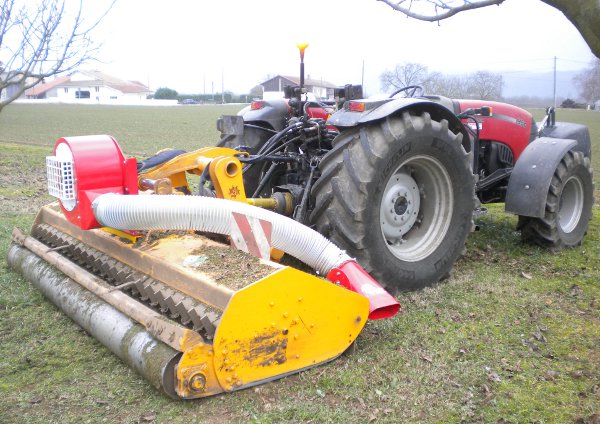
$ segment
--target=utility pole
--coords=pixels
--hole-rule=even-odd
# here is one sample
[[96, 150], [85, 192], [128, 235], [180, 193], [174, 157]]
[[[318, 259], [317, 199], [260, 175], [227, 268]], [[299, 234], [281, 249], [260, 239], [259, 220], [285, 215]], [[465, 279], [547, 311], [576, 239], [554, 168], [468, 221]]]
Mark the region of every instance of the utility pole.
[[224, 89], [224, 69], [222, 66], [222, 104], [226, 103], [225, 102]]
[[554, 63], [553, 82], [553, 94], [554, 103], [553, 105], [555, 109], [556, 107], [557, 100], [556, 89], [556, 74], [557, 62], [557, 58], [555, 55], [554, 59]]
[[361, 82], [361, 86], [363, 90], [363, 93], [366, 93], [364, 85], [364, 58], [362, 61], [362, 69]]

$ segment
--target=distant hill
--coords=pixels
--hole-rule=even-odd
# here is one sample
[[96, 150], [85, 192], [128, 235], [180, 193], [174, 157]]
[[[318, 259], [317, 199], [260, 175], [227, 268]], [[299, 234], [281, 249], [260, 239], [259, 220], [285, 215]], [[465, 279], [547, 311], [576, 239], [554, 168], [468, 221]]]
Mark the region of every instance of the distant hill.
[[[504, 81], [503, 96], [507, 98], [516, 97], [528, 97], [553, 98], [553, 72], [536, 73], [532, 72], [506, 72], [502, 73]], [[558, 71], [556, 77], [557, 98], [570, 98], [575, 100], [579, 100], [579, 91], [573, 81], [574, 77], [582, 71]]]

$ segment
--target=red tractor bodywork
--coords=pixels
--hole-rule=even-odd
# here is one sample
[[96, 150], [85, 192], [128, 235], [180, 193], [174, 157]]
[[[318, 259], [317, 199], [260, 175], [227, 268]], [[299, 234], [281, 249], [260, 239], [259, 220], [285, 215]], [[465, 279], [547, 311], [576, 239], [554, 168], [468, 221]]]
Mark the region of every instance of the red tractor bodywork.
[[[475, 100], [457, 100], [460, 108], [459, 112], [461, 113], [468, 109], [477, 109], [486, 106], [492, 108], [492, 115], [488, 117], [484, 116], [477, 116], [477, 121], [479, 121], [479, 139], [500, 142], [508, 146], [511, 149], [515, 162], [532, 139], [536, 137], [533, 116], [525, 110], [513, 105], [491, 101]], [[463, 123], [475, 130], [475, 122], [464, 118]]]

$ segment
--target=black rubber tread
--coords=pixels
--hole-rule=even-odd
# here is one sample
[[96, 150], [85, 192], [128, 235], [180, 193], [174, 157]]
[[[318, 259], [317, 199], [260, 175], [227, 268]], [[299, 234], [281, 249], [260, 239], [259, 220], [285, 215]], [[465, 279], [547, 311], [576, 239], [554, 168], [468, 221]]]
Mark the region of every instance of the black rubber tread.
[[[273, 135], [271, 132], [252, 127], [245, 127], [243, 135], [226, 135], [217, 143], [216, 147], [225, 147], [234, 149], [240, 146], [246, 146], [250, 148], [250, 154], [256, 154], [260, 149]], [[256, 163], [251, 169], [244, 173], [244, 186], [247, 198], [252, 196], [258, 185], [261, 177], [266, 167]], [[270, 190], [263, 190], [262, 196], [267, 197], [270, 195]]]
[[215, 147], [225, 147], [234, 149], [240, 146], [245, 146], [249, 147], [252, 154], [256, 154], [262, 146], [273, 134], [269, 131], [258, 128], [250, 127], [246, 127], [244, 130], [244, 134], [240, 135], [226, 135], [221, 138]]
[[171, 288], [165, 284], [137, 271], [107, 255], [92, 248], [47, 224], [39, 224], [32, 229], [32, 236], [52, 248], [57, 248], [60, 254], [103, 280], [110, 285], [117, 286], [128, 283], [133, 284], [121, 290], [126, 294], [152, 308], [163, 315], [197, 332], [206, 340], [213, 340], [215, 329], [222, 313]]
[[[462, 145], [462, 135], [449, 132], [447, 121], [433, 121], [428, 113], [415, 117], [406, 113], [401, 116], [392, 116], [380, 121], [345, 131], [334, 142], [334, 147], [320, 162], [321, 175], [312, 190], [314, 208], [311, 213], [310, 220], [317, 230], [345, 250], [352, 256], [381, 284], [390, 292], [420, 288], [448, 277], [455, 261], [464, 252], [466, 238], [473, 228], [472, 214], [476, 198], [474, 192], [475, 181], [469, 157]], [[433, 253], [419, 262], [406, 262], [399, 259], [389, 251], [381, 231], [379, 215], [380, 199], [388, 177], [405, 159], [422, 154], [433, 156], [441, 162], [450, 176], [455, 203], [447, 236]]]
[[[541, 218], [519, 216], [517, 229], [521, 231], [521, 240], [526, 243], [538, 245], [554, 251], [579, 246], [586, 234], [592, 213], [594, 187], [590, 159], [581, 152], [575, 151], [568, 151], [557, 167], [553, 175], [546, 200], [545, 216]], [[577, 176], [583, 185], [584, 197], [583, 209], [578, 223], [575, 229], [569, 233], [565, 233], [561, 230], [558, 219], [559, 207], [564, 183], [573, 176]]]

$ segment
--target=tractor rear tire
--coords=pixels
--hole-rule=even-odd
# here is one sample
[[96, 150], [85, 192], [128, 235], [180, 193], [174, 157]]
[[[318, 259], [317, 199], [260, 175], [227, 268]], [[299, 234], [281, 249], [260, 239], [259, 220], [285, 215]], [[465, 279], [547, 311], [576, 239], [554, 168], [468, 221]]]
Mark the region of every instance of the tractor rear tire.
[[[215, 147], [225, 147], [234, 149], [241, 146], [246, 146], [251, 154], [256, 154], [262, 147], [274, 134], [268, 128], [263, 130], [257, 126], [255, 127], [245, 126], [243, 135], [224, 135]], [[244, 172], [244, 185], [247, 197], [251, 197], [256, 189], [265, 170], [263, 165], [258, 164], [253, 166], [248, 172]], [[258, 195], [258, 197], [270, 197], [270, 187]]]
[[257, 125], [255, 126], [245, 126], [243, 135], [224, 135], [216, 145], [218, 147], [225, 147], [235, 149], [236, 147], [245, 146], [249, 148], [251, 154], [256, 154], [258, 151], [273, 134], [268, 128], [263, 130]]
[[521, 231], [521, 241], [541, 246], [556, 251], [566, 248], [579, 246], [587, 232], [589, 221], [592, 216], [593, 194], [594, 188], [590, 160], [583, 153], [575, 151], [568, 151], [555, 170], [546, 199], [545, 216], [541, 218], [519, 216], [517, 229]]
[[464, 251], [466, 238], [473, 228], [472, 216], [475, 204], [474, 181], [470, 159], [462, 144], [462, 135], [450, 132], [447, 121], [436, 122], [426, 113], [420, 116], [412, 116], [406, 113], [343, 132], [334, 142], [334, 147], [322, 160], [319, 166], [321, 173], [312, 190], [314, 206], [310, 219], [316, 229], [354, 257], [381, 284], [391, 293], [424, 287], [449, 276], [454, 263]]

